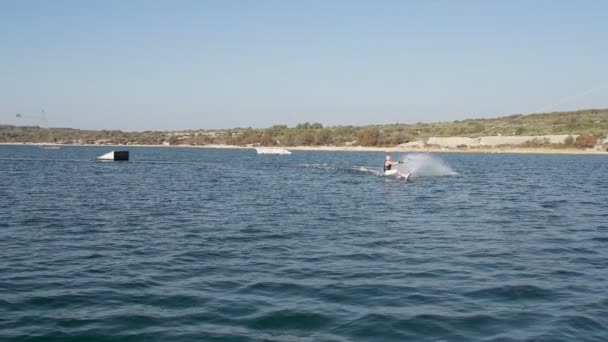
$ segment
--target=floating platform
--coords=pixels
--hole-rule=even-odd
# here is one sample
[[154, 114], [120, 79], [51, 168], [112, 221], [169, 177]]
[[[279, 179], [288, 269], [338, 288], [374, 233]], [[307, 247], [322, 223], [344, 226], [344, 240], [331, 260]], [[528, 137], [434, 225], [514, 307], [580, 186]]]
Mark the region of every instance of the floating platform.
[[286, 155], [290, 155], [291, 153], [291, 151], [285, 149], [275, 148], [256, 148], [257, 155], [258, 154], [271, 154]]
[[40, 145], [39, 147], [40, 149], [51, 150], [57, 150], [61, 148], [60, 146], [56, 145]]
[[110, 152], [105, 154], [101, 156], [97, 157], [97, 160], [102, 161], [128, 161], [129, 159], [129, 151], [112, 151]]

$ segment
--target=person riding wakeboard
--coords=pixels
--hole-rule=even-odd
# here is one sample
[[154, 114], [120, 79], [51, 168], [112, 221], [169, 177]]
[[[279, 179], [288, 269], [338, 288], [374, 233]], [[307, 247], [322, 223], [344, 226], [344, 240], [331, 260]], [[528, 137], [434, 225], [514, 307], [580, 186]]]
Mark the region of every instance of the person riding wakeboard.
[[392, 166], [404, 163], [402, 162], [393, 161], [391, 156], [388, 152], [385, 158], [383, 169], [385, 175], [389, 176], [390, 175], [396, 175], [400, 177], [404, 178], [407, 180], [410, 174], [409, 173], [405, 175], [400, 172], [396, 169], [393, 169]]

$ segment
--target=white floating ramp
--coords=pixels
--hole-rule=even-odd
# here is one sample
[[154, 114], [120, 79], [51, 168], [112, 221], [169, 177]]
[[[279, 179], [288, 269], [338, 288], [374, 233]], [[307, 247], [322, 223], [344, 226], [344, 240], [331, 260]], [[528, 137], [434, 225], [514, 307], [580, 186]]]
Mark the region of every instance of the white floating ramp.
[[40, 145], [40, 149], [51, 150], [57, 150], [61, 148], [59, 145]]
[[290, 155], [291, 153], [291, 151], [285, 149], [275, 148], [256, 148], [257, 155], [258, 154], [273, 154], [286, 155]]
[[97, 160], [102, 161], [128, 161], [129, 159], [129, 151], [112, 151], [110, 152], [105, 154], [101, 156], [97, 157]]

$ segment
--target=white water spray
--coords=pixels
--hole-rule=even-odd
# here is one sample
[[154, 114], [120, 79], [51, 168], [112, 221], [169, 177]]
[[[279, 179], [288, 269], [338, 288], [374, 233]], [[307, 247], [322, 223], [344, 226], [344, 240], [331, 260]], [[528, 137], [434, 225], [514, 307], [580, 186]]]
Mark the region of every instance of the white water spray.
[[443, 176], [456, 175], [457, 173], [448, 165], [444, 161], [437, 157], [426, 154], [410, 154], [403, 160], [404, 164], [399, 165], [398, 169], [403, 173], [410, 172], [415, 177], [426, 177]]

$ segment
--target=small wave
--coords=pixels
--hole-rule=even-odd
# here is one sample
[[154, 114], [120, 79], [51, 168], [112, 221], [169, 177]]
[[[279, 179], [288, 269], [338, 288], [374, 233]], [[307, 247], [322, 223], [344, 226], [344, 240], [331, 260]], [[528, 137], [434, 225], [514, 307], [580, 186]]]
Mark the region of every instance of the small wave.
[[335, 166], [324, 163], [320, 164], [300, 164], [301, 167], [319, 170], [335, 172], [341, 172], [359, 174], [364, 174], [378, 176], [383, 176], [383, 173], [380, 168], [367, 167], [365, 166], [345, 167]]
[[413, 287], [390, 285], [384, 285], [377, 283], [375, 284], [365, 284], [353, 285], [335, 284], [323, 287], [318, 292], [324, 302], [347, 304], [353, 304], [371, 306], [400, 307], [398, 303], [402, 300], [406, 300], [411, 303], [427, 304], [436, 301], [438, 297], [420, 293], [419, 289]]
[[349, 336], [357, 339], [364, 339], [410, 341], [455, 341], [496, 340], [505, 341], [502, 335], [505, 326], [518, 327], [525, 327], [533, 325], [539, 321], [548, 318], [545, 316], [520, 312], [511, 315], [500, 316], [484, 314], [454, 315], [442, 314], [428, 314], [424, 313], [405, 317], [396, 314], [374, 313], [366, 314], [334, 329], [334, 333]]
[[244, 294], [254, 294], [259, 296], [276, 297], [279, 293], [282, 296], [293, 296], [295, 295], [305, 297], [311, 296], [315, 292], [315, 288], [303, 285], [292, 283], [270, 282], [258, 282], [241, 288], [238, 292]]
[[469, 292], [464, 295], [475, 298], [492, 300], [496, 299], [509, 300], [531, 300], [548, 299], [556, 296], [556, 293], [550, 290], [541, 288], [533, 285], [509, 285], [505, 286], [501, 286], [488, 288]]
[[[347, 323], [335, 328], [333, 332], [340, 335], [344, 335], [358, 339], [369, 339], [373, 338], [378, 339], [380, 336], [382, 339], [400, 341], [413, 340], [418, 334], [412, 334], [402, 330], [409, 330], [406, 328], [402, 329], [396, 328], [400, 325], [407, 324], [407, 320], [403, 320], [388, 314], [370, 313], [362, 316]], [[443, 334], [448, 332], [438, 324], [425, 324], [425, 326], [418, 326], [418, 328]]]
[[307, 168], [320, 170], [333, 171], [337, 170], [337, 168], [326, 163], [307, 163], [298, 165], [304, 168]]
[[593, 341], [605, 341], [608, 330], [606, 327], [605, 322], [599, 321], [586, 315], [562, 315], [556, 320], [555, 324], [558, 328], [558, 333], [563, 336], [569, 336], [571, 340], [582, 340], [581, 338], [580, 332], [585, 331], [586, 340]]
[[294, 329], [301, 330], [313, 330], [322, 328], [331, 324], [332, 322], [332, 318], [326, 315], [314, 312], [287, 310], [279, 310], [277, 311], [268, 312], [251, 319], [247, 324], [250, 327], [255, 329], [272, 330]]
[[376, 169], [368, 167], [363, 166], [359, 166], [359, 167], [352, 168], [351, 170], [355, 172], [377, 176], [383, 176], [383, 172], [379, 169], [381, 168]]
[[551, 274], [556, 276], [571, 277], [580, 277], [585, 275], [585, 273], [583, 272], [574, 271], [570, 270], [557, 270], [552, 272], [551, 273]]
[[[410, 340], [431, 340], [435, 341], [452, 340], [470, 340], [470, 331], [478, 332], [488, 328], [488, 327], [500, 324], [501, 320], [493, 316], [485, 315], [455, 316], [425, 314], [421, 314], [405, 318], [388, 314], [372, 313], [367, 314], [337, 328], [336, 332], [361, 339], [368, 339], [370, 338], [384, 340], [397, 340], [401, 341]], [[462, 331], [468, 332], [468, 338], [460, 333]]]

